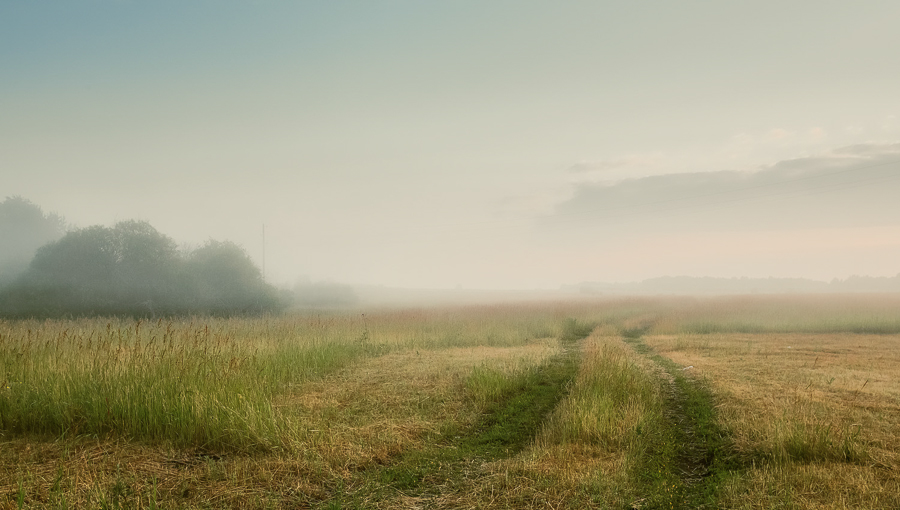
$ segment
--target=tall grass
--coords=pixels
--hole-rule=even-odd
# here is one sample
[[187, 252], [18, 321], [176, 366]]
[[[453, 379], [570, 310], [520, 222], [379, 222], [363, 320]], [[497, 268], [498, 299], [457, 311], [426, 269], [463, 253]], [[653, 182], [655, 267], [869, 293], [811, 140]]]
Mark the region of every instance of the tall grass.
[[[900, 508], [900, 492], [897, 396], [898, 335], [868, 335], [852, 333], [779, 333], [757, 334], [738, 333], [657, 335], [646, 338], [647, 344], [682, 367], [693, 366], [684, 376], [699, 378], [716, 396], [717, 420], [732, 440], [731, 450], [740, 474], [724, 480], [719, 493], [721, 506], [741, 508]], [[825, 300], [832, 310], [812, 311], [810, 300], [774, 315], [799, 317], [802, 310], [809, 310], [806, 320], [829, 315], [834, 324], [848, 325], [846, 318], [870, 316], [888, 318], [890, 296], [884, 304], [861, 297]]]
[[[14, 433], [83, 434], [118, 434], [139, 439], [213, 448], [268, 449], [286, 445], [285, 435], [291, 433], [290, 418], [272, 405], [274, 397], [295, 391], [302, 383], [348, 365], [362, 356], [374, 356], [394, 351], [483, 346], [512, 347], [543, 337], [581, 337], [592, 324], [625, 332], [800, 331], [900, 331], [900, 317], [895, 313], [900, 298], [888, 296], [850, 296], [772, 297], [715, 299], [659, 298], [626, 299], [594, 303], [506, 305], [376, 312], [371, 314], [331, 313], [238, 319], [200, 318], [147, 322], [112, 319], [89, 319], [46, 321], [0, 321], [0, 429]], [[583, 382], [604, 394], [616, 388], [614, 381]], [[476, 371], [469, 384], [476, 385], [499, 379]], [[616, 374], [622, 370], [600, 365], [592, 374]], [[585, 408], [602, 413], [602, 401], [583, 402]], [[592, 355], [612, 364], [613, 354]], [[628, 409], [629, 403], [615, 402], [615, 409]], [[596, 399], [593, 388], [583, 397]]]
[[642, 367], [637, 365], [633, 356], [620, 344], [595, 340], [587, 344], [582, 364], [569, 394], [547, 422], [540, 436], [542, 444], [587, 444], [601, 447], [606, 451], [621, 451], [639, 447], [651, 441], [662, 432], [663, 410], [664, 403], [657, 380]]
[[591, 322], [609, 329], [608, 333], [634, 338], [646, 334], [773, 333], [835, 333], [890, 334], [900, 333], [900, 294], [875, 294], [710, 296], [706, 297], [670, 296], [611, 298], [569, 305], [568, 313], [582, 321]]
[[164, 440], [180, 445], [190, 444], [213, 448], [268, 448], [278, 445], [283, 422], [271, 406], [271, 398], [287, 384], [342, 365], [358, 353], [362, 347], [333, 338], [306, 338], [304, 342], [278, 342], [265, 337], [266, 321], [257, 322], [259, 335], [250, 335], [228, 320], [211, 322], [153, 322], [91, 321], [28, 323], [12, 327], [8, 323], [0, 335], [0, 379], [7, 387], [0, 396], [0, 428], [13, 432], [80, 434], [116, 433], [147, 440]]
[[530, 359], [516, 359], [514, 366], [498, 367], [485, 363], [474, 367], [465, 382], [465, 388], [471, 399], [482, 408], [499, 401], [505, 395], [510, 393], [521, 385], [521, 379], [533, 368], [535, 363]]
[[148, 322], [116, 319], [85, 319], [62, 321], [1, 321], [0, 331], [0, 430], [9, 432], [75, 435], [115, 434], [136, 439], [213, 449], [264, 450], [290, 445], [291, 416], [273, 406], [274, 397], [294, 391], [301, 384], [345, 366], [363, 356], [373, 356], [404, 349], [436, 349], [464, 346], [520, 346], [535, 338], [557, 334], [561, 327], [553, 312], [533, 313], [512, 307], [490, 309], [427, 310], [370, 314], [324, 314], [232, 319], [202, 318]]
[[[64, 497], [72, 506], [89, 507], [113, 501], [119, 487], [166, 507], [314, 507], [350, 491], [363, 496], [361, 507], [385, 508], [438, 505], [443, 507], [576, 508], [597, 507], [688, 508], [679, 458], [685, 444], [677, 420], [691, 408], [671, 394], [681, 379], [698, 378], [715, 393], [715, 417], [735, 439], [735, 451], [752, 466], [725, 481], [723, 507], [775, 507], [779, 502], [770, 493], [824, 503], [852, 495], [858, 508], [897, 508], [897, 412], [890, 397], [896, 394], [896, 336], [785, 334], [791, 331], [892, 329], [900, 300], [895, 296], [768, 296], [764, 297], [611, 299], [586, 302], [289, 315], [251, 319], [198, 318], [147, 323], [123, 320], [0, 321], [0, 432], [5, 463], [0, 463], [0, 493], [19, 494], [27, 507]], [[454, 450], [439, 440], [479, 447], [461, 431], [488, 432], [482, 417], [524, 415], [508, 404], [528, 379], [540, 384], [546, 372], [590, 323], [599, 325], [584, 346], [575, 378], [533, 438], [531, 426], [524, 428], [525, 450], [510, 449], [492, 457], [455, 455], [451, 470], [428, 452]], [[376, 493], [361, 481], [385, 466], [407, 465], [407, 455], [420, 450], [426, 453], [414, 466], [422, 499], [395, 491]], [[637, 337], [680, 367], [673, 387], [645, 352], [628, 347], [621, 337]], [[780, 334], [696, 334], [747, 329]], [[217, 455], [217, 451], [261, 451], [267, 455]], [[808, 498], [825, 484], [832, 487], [816, 500]], [[515, 428], [499, 419], [486, 425]]]
[[653, 329], [655, 333], [709, 334], [714, 333], [833, 333], [888, 334], [900, 333], [900, 295], [889, 294], [867, 295], [852, 295], [747, 296], [672, 300], [658, 316]]

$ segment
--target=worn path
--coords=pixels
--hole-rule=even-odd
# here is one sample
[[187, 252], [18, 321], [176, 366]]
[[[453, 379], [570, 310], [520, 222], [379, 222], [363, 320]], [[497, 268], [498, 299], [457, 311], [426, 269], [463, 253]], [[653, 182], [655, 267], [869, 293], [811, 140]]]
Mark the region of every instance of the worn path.
[[481, 467], [486, 463], [512, 457], [523, 449], [532, 441], [544, 420], [565, 396], [567, 389], [577, 372], [581, 356], [581, 340], [591, 329], [583, 326], [581, 330], [560, 339], [564, 350], [528, 372], [519, 376], [513, 389], [488, 408], [479, 422], [468, 430], [448, 432], [434, 447], [406, 453], [391, 464], [361, 475], [370, 481], [366, 484], [366, 494], [351, 494], [327, 503], [325, 507], [342, 508], [364, 507], [366, 498], [378, 493], [383, 497], [390, 494], [400, 494], [409, 504], [409, 508], [431, 508], [445, 494], [461, 490], [468, 481], [483, 475]]
[[[674, 440], [678, 446], [671, 460], [670, 470], [679, 478], [680, 485], [677, 489], [681, 508], [715, 508], [715, 493], [722, 476], [731, 469], [729, 447], [730, 441], [727, 435], [719, 426], [716, 420], [712, 396], [706, 387], [689, 376], [688, 370], [661, 356], [640, 339], [639, 334], [626, 338], [626, 342], [638, 353], [653, 361], [657, 366], [665, 385], [666, 408], [665, 415]], [[646, 498], [634, 504], [632, 508], [650, 508], [640, 504], [653, 498]]]

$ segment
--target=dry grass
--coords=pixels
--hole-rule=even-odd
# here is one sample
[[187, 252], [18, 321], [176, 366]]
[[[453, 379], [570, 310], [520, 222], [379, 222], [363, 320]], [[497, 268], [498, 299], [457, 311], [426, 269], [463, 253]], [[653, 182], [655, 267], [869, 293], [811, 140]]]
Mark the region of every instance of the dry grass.
[[[602, 336], [598, 331], [583, 342], [583, 360], [569, 393], [548, 418], [530, 446], [520, 453], [510, 458], [474, 465], [463, 482], [441, 490], [441, 495], [428, 501], [428, 508], [553, 508], [618, 507], [641, 499], [640, 487], [633, 478], [644, 458], [645, 448], [662, 439], [660, 427], [663, 400], [650, 363], [623, 344], [618, 336]], [[399, 496], [387, 508], [414, 508], [422, 501], [410, 502]]]
[[[463, 427], [475, 421], [483, 405], [482, 387], [472, 388], [469, 381], [477, 369], [502, 377], [528, 368], [559, 351], [558, 342], [534, 337], [560, 328], [559, 320], [507, 309], [494, 309], [498, 320], [489, 323], [490, 312], [483, 310], [458, 310], [395, 312], [369, 316], [290, 317], [257, 321], [213, 320], [210, 328], [226, 346], [222, 356], [206, 356], [207, 365], [227, 370], [234, 351], [257, 356], [257, 370], [273, 359], [282, 369], [295, 362], [295, 373], [265, 379], [278, 385], [256, 395], [266, 397], [280, 426], [276, 443], [266, 450], [223, 449], [130, 436], [117, 430], [75, 436], [50, 432], [0, 431], [0, 508], [78, 508], [102, 507], [121, 508], [309, 508], [341, 491], [362, 470], [384, 464], [403, 451], [422, 447], [448, 427]], [[94, 367], [90, 355], [104, 355], [120, 377], [126, 378], [139, 364], [122, 362], [122, 353], [134, 352], [135, 340], [146, 344], [159, 331], [175, 331], [175, 350], [188, 366], [208, 344], [193, 338], [207, 326], [184, 324], [148, 326], [98, 320], [80, 321], [3, 323], [0, 328], [9, 356], [4, 362], [13, 384], [33, 384], [56, 377], [65, 385], [68, 367]], [[15, 356], [24, 346], [34, 370], [14, 372]], [[55, 365], [41, 366], [39, 355], [66, 352]], [[78, 351], [78, 340], [93, 334], [93, 351]], [[279, 360], [285, 347], [313, 353]], [[97, 332], [116, 337], [97, 348]], [[328, 358], [345, 345], [353, 349], [338, 351], [336, 364]]]
[[653, 332], [666, 334], [755, 333], [859, 333], [900, 334], [900, 294], [825, 294], [821, 295], [766, 295], [688, 298], [669, 298], [652, 300], [646, 303], [646, 313], [654, 319]]
[[[128, 321], [0, 321], [0, 383], [4, 409], [20, 412], [12, 395], [29, 395], [29, 413], [56, 412], [57, 425], [33, 430], [20, 426], [0, 430], [0, 508], [124, 508], [316, 508], [344, 492], [359, 494], [383, 467], [473, 424], [509, 381], [561, 351], [554, 338], [564, 334], [567, 316], [600, 326], [583, 343], [582, 364], [569, 392], [528, 447], [510, 458], [467, 461], [445, 487], [433, 487], [427, 499], [396, 491], [373, 494], [363, 501], [366, 508], [544, 508], [625, 507], [666, 488], [635, 478], [647, 474], [658, 418], [663, 411], [658, 367], [624, 344], [618, 334], [644, 334], [646, 343], [708, 384], [717, 398], [719, 418], [733, 437], [735, 452], [746, 469], [723, 482], [717, 504], [724, 508], [900, 508], [900, 340], [897, 296], [825, 297], [626, 299], [570, 304], [540, 304], [248, 319], [200, 319], [140, 326]], [[132, 405], [126, 393], [172, 387], [183, 393], [187, 383], [223, 417], [262, 408], [276, 428], [236, 430], [247, 419], [183, 422], [209, 431], [175, 440], [140, 428], [148, 416], [172, 427], [164, 398], [154, 410]], [[54, 409], [60, 395], [77, 395], [98, 404], [95, 430], [84, 420], [65, 427], [72, 406]], [[171, 330], [172, 347], [151, 352], [146, 347]], [[186, 373], [191, 377], [163, 384], [152, 377]], [[109, 402], [121, 402], [119, 417], [107, 422]], [[105, 384], [91, 377], [93, 369], [103, 370]], [[195, 438], [231, 438], [219, 444]], [[880, 335], [853, 333], [876, 330]]]
[[408, 351], [362, 361], [332, 376], [304, 385], [297, 393], [283, 399], [278, 405], [288, 407], [305, 429], [296, 434], [306, 443], [301, 447], [306, 451], [317, 449], [331, 476], [348, 481], [355, 472], [386, 463], [403, 451], [422, 447], [430, 440], [436, 439], [447, 426], [467, 427], [477, 419], [481, 410], [480, 399], [467, 390], [467, 381], [476, 367], [488, 367], [502, 374], [510, 374], [537, 364], [558, 351], [556, 341], [542, 340], [524, 346], [503, 348], [493, 347], [456, 348], [439, 351]]
[[749, 468], [740, 476], [731, 480], [722, 495], [722, 506], [733, 508], [900, 508], [900, 356], [900, 335], [886, 335], [781, 333], [760, 334], [660, 335], [646, 338], [646, 342], [663, 355], [684, 366], [693, 366], [691, 373], [707, 382], [720, 400], [718, 408], [721, 421], [732, 434], [737, 455]]
[[78, 438], [61, 441], [38, 437], [17, 438], [0, 444], [0, 508], [15, 508], [21, 485], [28, 507], [97, 507], [116, 498], [125, 508], [151, 508], [151, 501], [166, 508], [175, 507], [282, 508], [309, 507], [329, 497], [340, 485], [353, 483], [354, 473], [389, 462], [392, 458], [409, 449], [420, 448], [436, 437], [447, 423], [466, 425], [477, 419], [479, 408], [465, 388], [467, 378], [475, 366], [487, 366], [500, 372], [511, 372], [538, 363], [558, 350], [556, 342], [538, 341], [524, 346], [507, 348], [483, 347], [396, 353], [360, 361], [339, 372], [295, 388], [295, 393], [281, 397], [276, 405], [293, 417], [292, 452], [246, 455], [210, 453], [201, 449], [188, 450], [141, 444], [114, 438], [96, 439]]
[[122, 440], [80, 438], [63, 441], [43, 441], [38, 438], [20, 438], [0, 444], [0, 453], [5, 461], [0, 466], [0, 508], [17, 508], [20, 491], [26, 508], [152, 508], [198, 508], [202, 507], [265, 508], [273, 501], [296, 497], [299, 503], [322, 489], [305, 482], [311, 474], [303, 461], [277, 455], [221, 457], [140, 444]]

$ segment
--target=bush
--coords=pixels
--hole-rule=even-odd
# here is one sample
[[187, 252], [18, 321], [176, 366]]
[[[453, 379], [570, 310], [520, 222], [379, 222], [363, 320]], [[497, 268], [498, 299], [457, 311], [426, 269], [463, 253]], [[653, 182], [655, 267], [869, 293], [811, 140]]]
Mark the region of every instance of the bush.
[[11, 317], [50, 317], [64, 315], [121, 315], [144, 316], [201, 313], [225, 314], [273, 311], [281, 307], [275, 289], [263, 282], [260, 272], [243, 249], [231, 242], [208, 241], [203, 247], [185, 255], [179, 255], [176, 243], [145, 221], [124, 221], [111, 228], [95, 226], [70, 232], [62, 238], [39, 248], [26, 273], [0, 293], [0, 315]]
[[7, 284], [26, 271], [30, 261], [39, 247], [63, 236], [66, 229], [64, 219], [55, 213], [45, 214], [40, 207], [21, 197], [15, 196], [6, 198], [0, 205], [0, 255], [0, 285]]

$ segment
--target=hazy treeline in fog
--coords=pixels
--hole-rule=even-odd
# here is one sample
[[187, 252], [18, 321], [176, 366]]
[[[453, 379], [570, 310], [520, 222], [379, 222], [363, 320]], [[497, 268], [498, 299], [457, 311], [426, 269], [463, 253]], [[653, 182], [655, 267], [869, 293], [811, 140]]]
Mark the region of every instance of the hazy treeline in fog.
[[66, 231], [66, 223], [62, 217], [54, 213], [45, 214], [40, 207], [21, 197], [15, 196], [0, 202], [0, 286], [10, 283], [14, 278], [27, 270], [30, 262], [38, 248], [63, 236]]
[[864, 292], [900, 292], [900, 275], [892, 277], [852, 276], [845, 279], [834, 279], [828, 282], [801, 278], [721, 278], [711, 277], [665, 276], [632, 283], [614, 283], [586, 282], [570, 286], [564, 286], [562, 290], [579, 292], [585, 294], [707, 294], [711, 295], [738, 294], [831, 293]]
[[241, 247], [231, 242], [210, 240], [195, 250], [180, 251], [174, 240], [159, 232], [146, 221], [122, 221], [112, 227], [96, 226], [66, 231], [64, 221], [57, 214], [46, 214], [36, 205], [20, 197], [12, 197], [0, 204], [0, 233], [4, 237], [0, 254], [0, 317], [49, 317], [67, 315], [122, 315], [145, 316], [203, 313], [210, 314], [258, 313], [282, 309], [284, 301], [273, 287], [264, 282], [260, 271]]
[[306, 278], [298, 280], [291, 289], [292, 302], [297, 308], [306, 309], [327, 308], [325, 309], [346, 308], [358, 305], [360, 300], [356, 292], [352, 286], [333, 282], [313, 282]]

